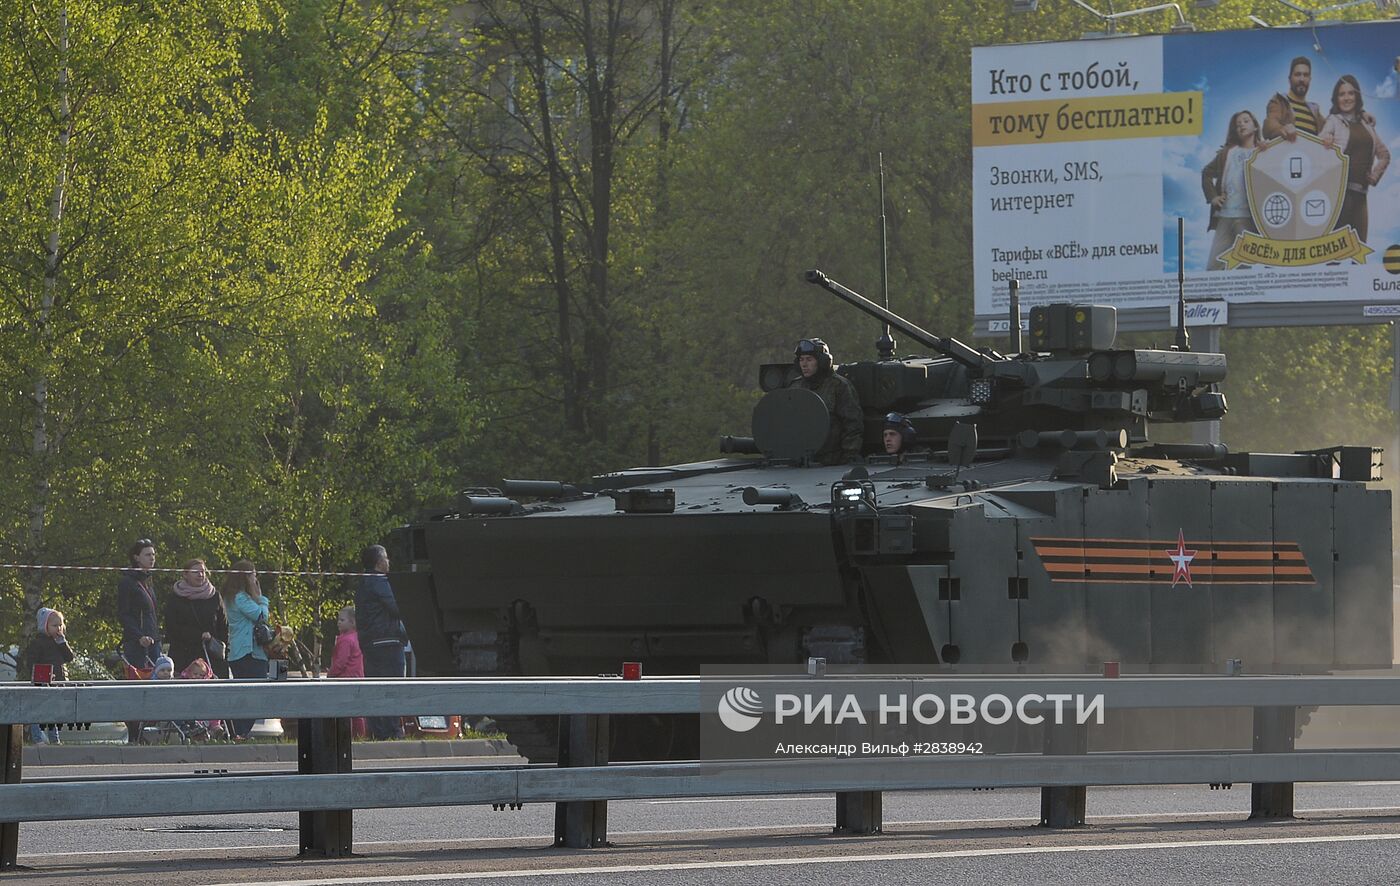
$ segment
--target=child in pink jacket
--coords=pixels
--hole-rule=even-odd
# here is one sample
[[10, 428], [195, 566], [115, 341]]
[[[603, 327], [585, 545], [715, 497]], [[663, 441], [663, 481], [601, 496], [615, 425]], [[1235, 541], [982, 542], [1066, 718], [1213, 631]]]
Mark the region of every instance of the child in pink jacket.
[[[333, 678], [361, 678], [365, 676], [363, 658], [359, 643], [354, 606], [345, 606], [340, 611], [337, 618], [338, 633], [335, 642], [329, 674]], [[366, 731], [366, 718], [358, 717], [352, 720], [352, 731], [355, 738], [364, 738]]]
[[[194, 722], [192, 726], [191, 737], [197, 739], [208, 739], [224, 736], [222, 720], [204, 720]], [[200, 680], [215, 679], [211, 668], [204, 658], [196, 658], [191, 661], [179, 675], [181, 679], [192, 680]]]

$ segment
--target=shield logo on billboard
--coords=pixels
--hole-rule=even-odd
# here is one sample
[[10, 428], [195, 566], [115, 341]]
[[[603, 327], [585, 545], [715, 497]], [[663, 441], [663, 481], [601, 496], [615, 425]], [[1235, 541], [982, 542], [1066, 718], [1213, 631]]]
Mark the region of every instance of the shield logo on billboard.
[[1300, 133], [1294, 143], [1279, 138], [1267, 143], [1248, 160], [1246, 168], [1246, 188], [1250, 206], [1259, 231], [1264, 237], [1274, 240], [1308, 240], [1322, 236], [1333, 230], [1345, 193], [1349, 160], [1335, 147], [1327, 148], [1315, 137]]

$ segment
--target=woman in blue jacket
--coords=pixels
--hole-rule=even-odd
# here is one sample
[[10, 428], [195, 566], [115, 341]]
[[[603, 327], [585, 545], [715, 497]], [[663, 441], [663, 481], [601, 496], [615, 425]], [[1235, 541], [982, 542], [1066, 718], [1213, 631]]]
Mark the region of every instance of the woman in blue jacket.
[[[253, 679], [265, 678], [268, 672], [268, 655], [254, 639], [254, 626], [260, 617], [265, 620], [269, 618], [269, 605], [261, 590], [252, 561], [244, 560], [234, 564], [220, 591], [227, 609], [228, 631], [228, 661], [233, 678]], [[247, 738], [255, 721], [251, 720], [232, 720], [234, 740], [243, 740]]]

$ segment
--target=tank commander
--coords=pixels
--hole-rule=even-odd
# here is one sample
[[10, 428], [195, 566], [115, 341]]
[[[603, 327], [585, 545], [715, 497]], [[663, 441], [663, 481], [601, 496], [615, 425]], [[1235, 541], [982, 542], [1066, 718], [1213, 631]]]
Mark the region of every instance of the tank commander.
[[834, 372], [834, 366], [830, 349], [824, 341], [818, 338], [808, 338], [798, 342], [794, 352], [794, 361], [801, 375], [789, 381], [788, 387], [801, 387], [816, 393], [826, 405], [830, 421], [826, 440], [814, 455], [812, 460], [821, 464], [834, 465], [858, 460], [861, 450], [863, 418], [858, 396], [851, 382]]
[[884, 454], [896, 456], [897, 462], [902, 463], [906, 455], [920, 451], [915, 445], [917, 437], [913, 424], [906, 416], [896, 412], [890, 412], [884, 418], [882, 436]]

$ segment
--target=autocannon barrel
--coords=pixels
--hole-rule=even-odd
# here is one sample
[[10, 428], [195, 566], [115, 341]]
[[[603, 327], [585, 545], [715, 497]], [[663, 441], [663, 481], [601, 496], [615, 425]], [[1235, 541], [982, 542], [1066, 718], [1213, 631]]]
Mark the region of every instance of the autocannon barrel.
[[999, 362], [952, 337], [941, 337], [927, 331], [837, 282], [818, 269], [811, 269], [805, 272], [806, 281], [820, 286], [853, 306], [895, 328], [924, 345], [969, 367], [981, 368]]

